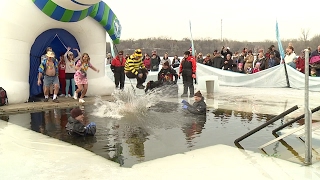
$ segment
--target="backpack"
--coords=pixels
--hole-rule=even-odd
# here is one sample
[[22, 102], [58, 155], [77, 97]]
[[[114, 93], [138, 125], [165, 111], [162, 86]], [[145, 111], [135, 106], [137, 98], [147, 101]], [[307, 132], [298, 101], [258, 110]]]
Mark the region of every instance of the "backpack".
[[8, 105], [8, 99], [6, 91], [1, 87], [0, 88], [0, 106]]

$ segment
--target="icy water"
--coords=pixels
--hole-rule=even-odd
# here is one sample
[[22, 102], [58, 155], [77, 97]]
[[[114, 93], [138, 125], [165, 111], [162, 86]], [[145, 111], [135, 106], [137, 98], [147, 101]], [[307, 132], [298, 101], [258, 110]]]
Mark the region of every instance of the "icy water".
[[[150, 160], [193, 150], [218, 144], [223, 144], [234, 146], [234, 140], [254, 128], [271, 119], [274, 115], [248, 113], [246, 112], [223, 109], [209, 109], [206, 116], [197, 116], [188, 114], [181, 110], [181, 104], [172, 102], [163, 101], [153, 102], [143, 102], [136, 99], [137, 104], [109, 104], [99, 101], [94, 105], [82, 107], [85, 111], [85, 116], [88, 121], [96, 122], [97, 126], [97, 132], [95, 137], [88, 137], [82, 138], [76, 137], [72, 137], [66, 134], [65, 127], [71, 109], [56, 109], [49, 111], [25, 114], [30, 119], [22, 119], [12, 118], [6, 119], [10, 122], [49, 136], [84, 148], [105, 158], [118, 163], [124, 167], [130, 167], [135, 164]], [[301, 141], [293, 137], [289, 137], [282, 141], [271, 145], [266, 148], [267, 156], [273, 156], [284, 159], [290, 159], [296, 162], [303, 162], [304, 146]], [[271, 133], [272, 130], [284, 123], [282, 119], [242, 141], [241, 144], [245, 149], [260, 152], [257, 147], [275, 138]], [[152, 106], [141, 113], [132, 112], [128, 108], [140, 104]], [[116, 112], [121, 114], [108, 113], [112, 108], [117, 108]], [[125, 113], [120, 113], [119, 107], [128, 107], [124, 109]], [[293, 127], [301, 125], [298, 121]]]

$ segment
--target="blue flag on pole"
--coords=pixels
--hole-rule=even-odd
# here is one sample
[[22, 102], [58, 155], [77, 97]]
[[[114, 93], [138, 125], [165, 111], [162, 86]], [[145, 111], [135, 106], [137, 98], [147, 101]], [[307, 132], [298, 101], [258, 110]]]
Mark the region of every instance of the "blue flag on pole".
[[281, 60], [283, 60], [285, 56], [285, 55], [282, 44], [280, 38], [278, 24], [278, 23], [276, 19], [276, 36], [278, 44], [279, 51], [281, 58]]
[[190, 19], [189, 21], [190, 30], [191, 40], [191, 44], [192, 52], [192, 56], [195, 57], [195, 52], [193, 40], [192, 34], [191, 21]]

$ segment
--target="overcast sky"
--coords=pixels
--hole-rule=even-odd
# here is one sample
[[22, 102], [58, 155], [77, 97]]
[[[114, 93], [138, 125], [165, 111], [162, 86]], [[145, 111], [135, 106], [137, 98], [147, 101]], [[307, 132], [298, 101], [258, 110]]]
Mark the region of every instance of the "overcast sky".
[[299, 38], [301, 35], [301, 29], [309, 30], [310, 37], [320, 33], [320, 16], [318, 15], [320, 11], [320, 1], [313, 0], [303, 1], [275, 0], [262, 1], [246, 0], [229, 0], [223, 1], [201, 0], [104, 0], [116, 14], [122, 26], [122, 34], [121, 39], [134, 39], [165, 36], [174, 39], [181, 39], [185, 37], [190, 38], [189, 23], [189, 19], [191, 19], [193, 39], [208, 38], [220, 39], [221, 35], [221, 18], [222, 20], [222, 37], [228, 39], [254, 41], [267, 40], [276, 40], [275, 31], [275, 25], [276, 19], [278, 20], [281, 39]]

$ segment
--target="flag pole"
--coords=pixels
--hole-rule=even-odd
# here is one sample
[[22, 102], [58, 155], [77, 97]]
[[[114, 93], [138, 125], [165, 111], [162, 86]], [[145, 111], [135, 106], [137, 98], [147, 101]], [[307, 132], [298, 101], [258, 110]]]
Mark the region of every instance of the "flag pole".
[[[191, 20], [189, 19], [190, 33], [191, 37], [191, 41], [192, 55], [195, 59], [196, 62], [197, 60], [197, 56], [196, 58], [195, 52], [193, 40], [192, 31], [191, 24]], [[197, 76], [196, 75], [196, 79], [195, 77], [194, 80], [195, 84], [197, 84], [197, 78], [196, 80]]]
[[284, 58], [285, 56], [282, 44], [280, 38], [278, 25], [278, 21], [276, 19], [276, 36], [278, 44], [278, 47], [280, 55], [281, 58], [280, 63], [283, 63], [284, 65], [286, 80], [288, 89], [290, 87], [290, 83], [288, 74], [286, 64]]

